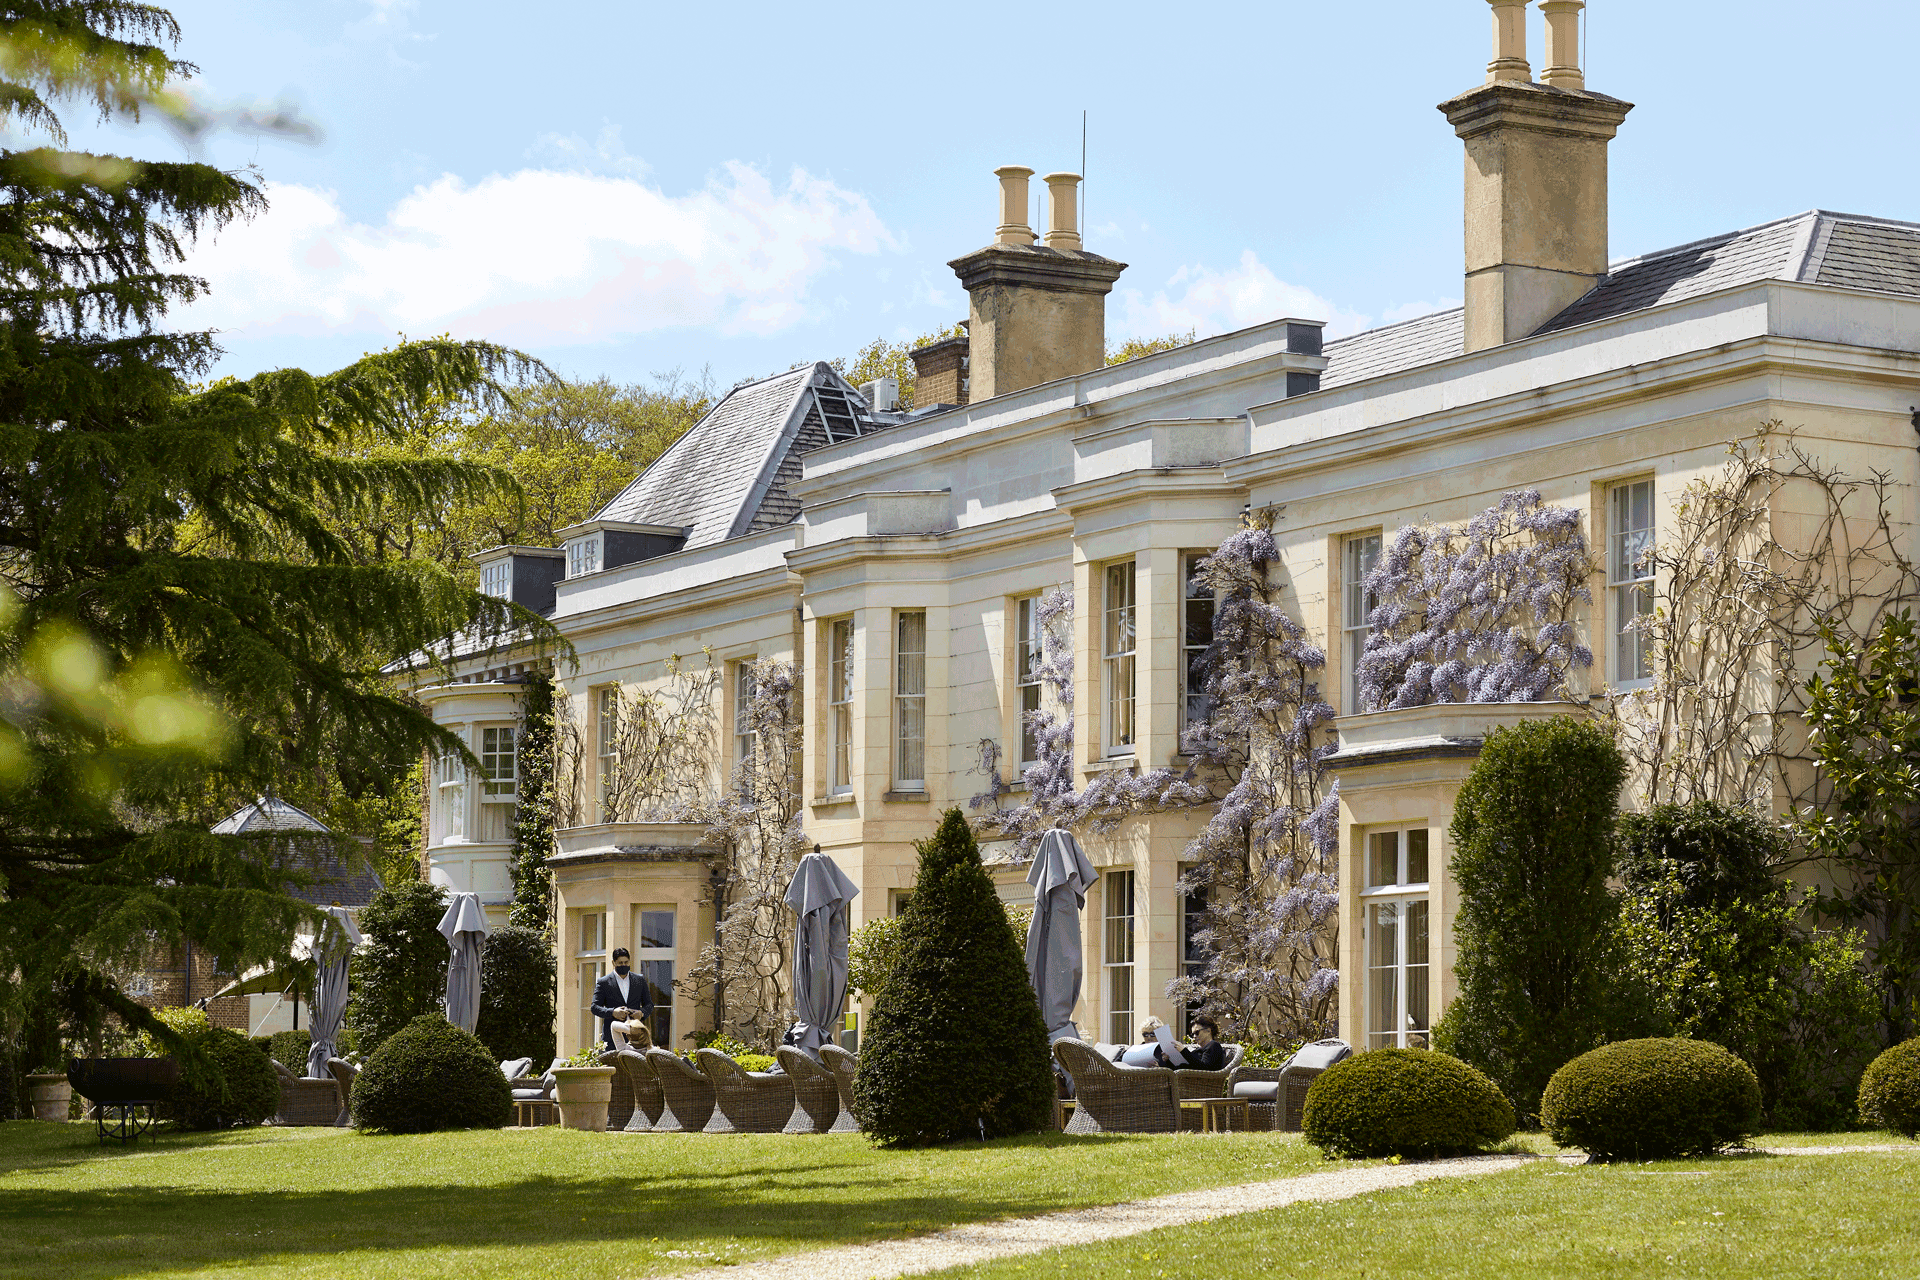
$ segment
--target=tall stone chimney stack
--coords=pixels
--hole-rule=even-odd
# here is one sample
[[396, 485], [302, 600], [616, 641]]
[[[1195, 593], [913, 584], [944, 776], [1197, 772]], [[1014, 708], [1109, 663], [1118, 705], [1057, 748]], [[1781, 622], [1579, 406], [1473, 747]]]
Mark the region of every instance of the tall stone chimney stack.
[[1492, 8], [1494, 48], [1485, 84], [1439, 105], [1465, 146], [1465, 350], [1475, 351], [1526, 338], [1603, 278], [1608, 264], [1607, 145], [1634, 104], [1586, 90], [1578, 49], [1579, 21], [1586, 0], [1541, 0], [1547, 27], [1545, 83], [1533, 83], [1527, 55], [1527, 0], [1487, 0]]
[[993, 243], [949, 263], [969, 295], [968, 398], [973, 402], [1103, 367], [1105, 359], [1104, 300], [1126, 265], [1085, 251], [1077, 223], [1078, 174], [1054, 173], [1045, 176], [1050, 198], [1049, 228], [1040, 244], [1028, 222], [1030, 167], [1004, 166], [994, 171], [1000, 180], [1000, 220]]

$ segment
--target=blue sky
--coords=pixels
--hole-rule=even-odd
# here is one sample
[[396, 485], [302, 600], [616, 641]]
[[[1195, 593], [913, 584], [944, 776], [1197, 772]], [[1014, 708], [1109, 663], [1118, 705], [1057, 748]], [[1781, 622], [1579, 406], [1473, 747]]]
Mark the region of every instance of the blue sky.
[[[230, 374], [287, 364], [329, 370], [403, 332], [487, 337], [532, 351], [564, 374], [635, 381], [660, 371], [709, 369], [720, 386], [808, 359], [849, 354], [874, 337], [908, 338], [965, 316], [965, 299], [945, 262], [988, 242], [996, 219], [994, 165], [1078, 169], [1082, 109], [1089, 112], [1087, 247], [1130, 264], [1107, 308], [1110, 338], [1197, 328], [1203, 336], [1286, 314], [1324, 318], [1341, 333], [1449, 305], [1460, 296], [1461, 146], [1433, 105], [1483, 80], [1490, 30], [1484, 0], [1383, 0], [1369, 4], [939, 6], [578, 3], [544, 9], [471, 0], [304, 0], [300, 3], [172, 3], [209, 105], [287, 100], [325, 132], [318, 146], [226, 133], [203, 139], [199, 155], [227, 167], [254, 165], [270, 187], [271, 211], [200, 248], [195, 261], [215, 292], [178, 320], [222, 330]], [[1588, 86], [1637, 103], [1612, 148], [1612, 252], [1634, 254], [1815, 207], [1920, 220], [1920, 129], [1912, 69], [1920, 5], [1871, 0], [1840, 6], [1594, 0], [1588, 12]], [[173, 135], [149, 125], [74, 128], [76, 144], [157, 158], [184, 154]], [[1536, 73], [1543, 63], [1537, 6], [1529, 48]]]

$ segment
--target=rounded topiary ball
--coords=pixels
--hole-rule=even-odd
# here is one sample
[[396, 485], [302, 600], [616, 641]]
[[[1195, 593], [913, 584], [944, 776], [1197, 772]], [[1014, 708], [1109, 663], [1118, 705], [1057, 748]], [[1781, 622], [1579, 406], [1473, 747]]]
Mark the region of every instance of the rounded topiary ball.
[[278, 1112], [279, 1096], [278, 1078], [268, 1054], [239, 1032], [210, 1027], [191, 1034], [191, 1043], [205, 1054], [206, 1071], [184, 1071], [169, 1100], [168, 1114], [176, 1124], [187, 1129], [206, 1130], [259, 1124]]
[[1509, 1101], [1483, 1072], [1449, 1055], [1431, 1050], [1381, 1049], [1360, 1053], [1327, 1069], [1310, 1085], [1303, 1110], [1302, 1129], [1307, 1140], [1332, 1155], [1348, 1157], [1441, 1155], [1474, 1151], [1504, 1140], [1515, 1130], [1515, 1114]]
[[1645, 1159], [1709, 1153], [1743, 1141], [1760, 1124], [1761, 1102], [1757, 1076], [1748, 1064], [1718, 1044], [1688, 1039], [1643, 1039], [1614, 1042], [1569, 1061], [1554, 1074], [1543, 1096], [1542, 1123], [1560, 1146], [1580, 1148], [1601, 1159]]
[[1884, 1127], [1911, 1138], [1920, 1132], [1920, 1038], [1914, 1038], [1888, 1049], [1875, 1058], [1863, 1074], [1858, 1091], [1858, 1111], [1863, 1122]]
[[350, 1101], [354, 1127], [373, 1132], [416, 1133], [450, 1129], [505, 1127], [512, 1113], [511, 1087], [479, 1038], [450, 1024], [441, 1013], [421, 1014], [381, 1045], [355, 1080]]

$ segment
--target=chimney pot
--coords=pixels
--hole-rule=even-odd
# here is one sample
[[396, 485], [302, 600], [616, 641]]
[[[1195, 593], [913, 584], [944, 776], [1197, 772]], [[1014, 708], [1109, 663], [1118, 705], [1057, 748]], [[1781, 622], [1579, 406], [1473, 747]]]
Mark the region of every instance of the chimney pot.
[[1031, 245], [1037, 238], [1028, 222], [1029, 206], [1028, 180], [1035, 170], [1025, 166], [1009, 165], [993, 170], [1000, 181], [1000, 224], [996, 229], [996, 243], [1010, 245]]
[[1546, 18], [1546, 65], [1542, 75], [1542, 82], [1556, 88], [1584, 92], [1584, 74], [1581, 68], [1578, 42], [1581, 12], [1585, 6], [1585, 0], [1542, 0], [1541, 6]]
[[1082, 176], [1074, 173], [1056, 172], [1045, 176], [1050, 196], [1049, 229], [1042, 241], [1046, 247], [1061, 250], [1082, 250], [1084, 245], [1077, 227], [1078, 198], [1077, 188]]
[[1487, 84], [1505, 81], [1530, 82], [1531, 70], [1527, 58], [1527, 16], [1528, 0], [1487, 0], [1492, 8], [1494, 57], [1488, 66]]

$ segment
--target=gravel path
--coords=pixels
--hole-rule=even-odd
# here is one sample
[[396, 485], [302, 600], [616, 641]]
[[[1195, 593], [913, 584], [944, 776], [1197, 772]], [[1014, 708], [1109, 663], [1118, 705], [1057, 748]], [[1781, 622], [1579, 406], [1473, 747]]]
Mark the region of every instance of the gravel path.
[[1482, 1156], [1414, 1164], [1374, 1166], [1173, 1194], [1135, 1202], [961, 1226], [923, 1236], [824, 1249], [739, 1265], [737, 1274], [767, 1280], [878, 1280], [1130, 1236], [1154, 1230], [1312, 1201], [1333, 1201], [1437, 1178], [1470, 1176], [1505, 1171], [1539, 1158], [1531, 1156]]

